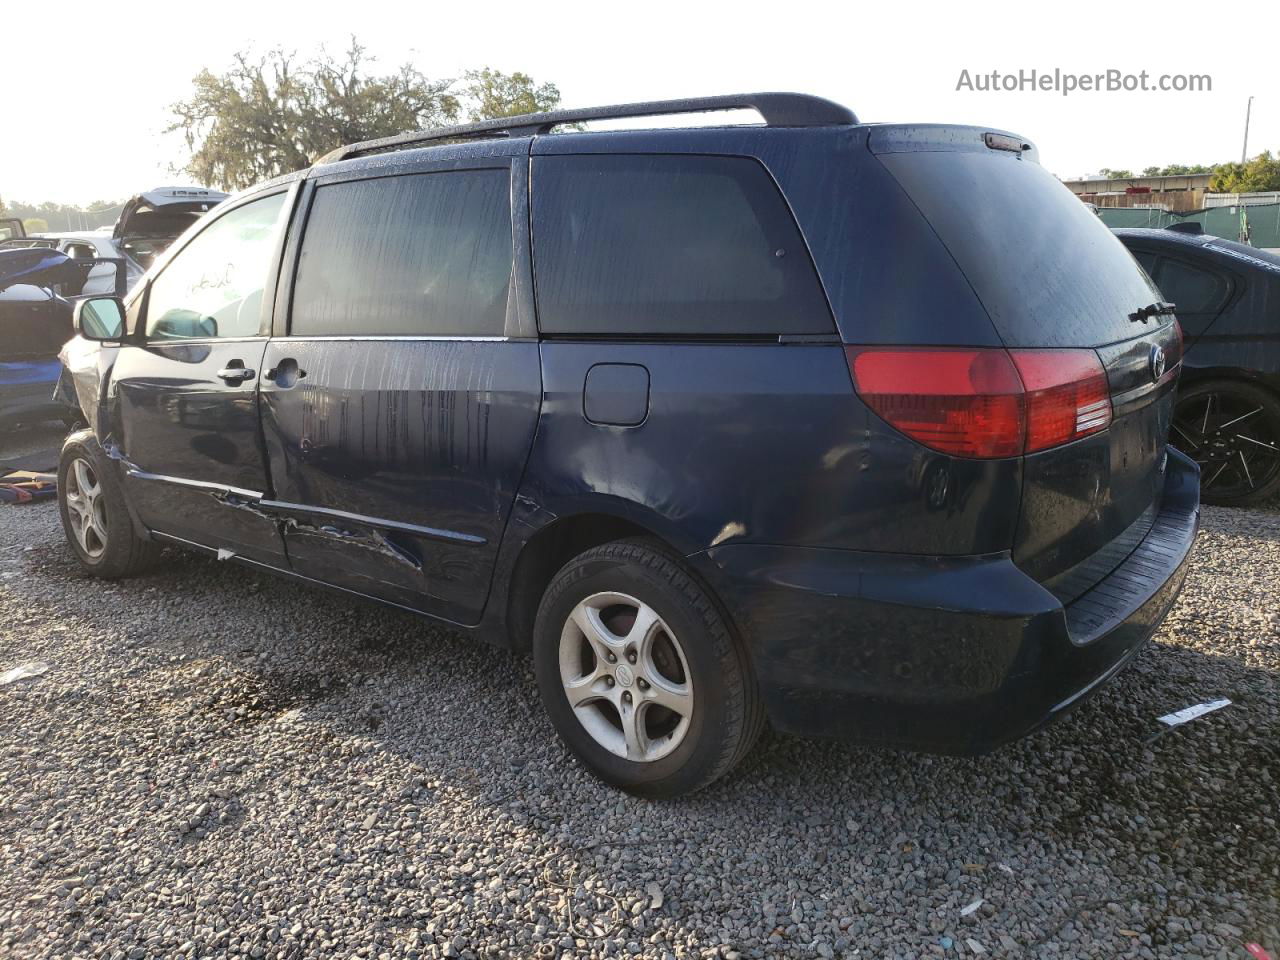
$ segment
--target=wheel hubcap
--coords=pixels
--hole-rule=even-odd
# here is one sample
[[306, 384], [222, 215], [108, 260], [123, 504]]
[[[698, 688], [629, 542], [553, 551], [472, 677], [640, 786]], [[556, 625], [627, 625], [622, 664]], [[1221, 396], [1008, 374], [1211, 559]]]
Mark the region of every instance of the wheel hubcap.
[[85, 554], [92, 558], [100, 557], [107, 547], [107, 516], [105, 499], [102, 495], [102, 488], [91, 464], [83, 458], [76, 458], [66, 476], [66, 488], [63, 495], [68, 521], [76, 540]]
[[636, 598], [618, 593], [601, 593], [587, 597], [574, 608], [564, 624], [559, 649], [560, 674], [564, 693], [580, 724], [598, 744], [618, 756], [636, 762], [653, 762], [666, 756], [679, 746], [687, 734], [694, 708], [692, 679], [682, 646], [656, 611]]
[[1223, 498], [1244, 496], [1271, 482], [1280, 470], [1280, 425], [1268, 417], [1264, 408], [1233, 392], [1225, 391], [1210, 393], [1180, 402], [1176, 408], [1171, 431], [1171, 441], [1201, 466], [1201, 486], [1207, 492]]

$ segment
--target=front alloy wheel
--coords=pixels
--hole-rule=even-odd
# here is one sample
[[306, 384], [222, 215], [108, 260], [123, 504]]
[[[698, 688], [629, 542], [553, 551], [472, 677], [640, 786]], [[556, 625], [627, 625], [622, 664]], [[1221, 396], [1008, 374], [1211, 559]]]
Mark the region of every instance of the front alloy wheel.
[[86, 556], [92, 559], [100, 558], [107, 549], [108, 541], [108, 529], [107, 504], [93, 466], [82, 456], [72, 460], [67, 476], [64, 497], [70, 529]]
[[158, 554], [158, 545], [140, 535], [134, 527], [119, 479], [109, 459], [89, 430], [78, 430], [64, 440], [58, 468], [58, 507], [66, 539], [83, 569], [93, 576], [111, 579], [133, 575], [151, 567]]

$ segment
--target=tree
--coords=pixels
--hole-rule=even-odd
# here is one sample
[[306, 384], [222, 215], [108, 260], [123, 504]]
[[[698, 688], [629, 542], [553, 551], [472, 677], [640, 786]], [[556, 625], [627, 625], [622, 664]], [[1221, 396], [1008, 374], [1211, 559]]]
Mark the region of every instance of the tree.
[[48, 232], [49, 228], [48, 222], [44, 219], [40, 218], [24, 218], [23, 223], [24, 229], [28, 234]]
[[1214, 169], [1209, 188], [1211, 192], [1231, 193], [1263, 192], [1280, 190], [1280, 158], [1273, 157], [1270, 151], [1265, 151], [1246, 163], [1230, 162], [1218, 165]]
[[238, 54], [229, 72], [217, 76], [205, 69], [194, 78], [192, 96], [170, 106], [175, 118], [168, 131], [181, 131], [192, 154], [184, 170], [199, 182], [238, 190], [269, 178], [304, 168], [339, 145], [457, 122], [463, 112], [476, 119], [555, 108], [561, 96], [553, 83], [538, 84], [521, 72], [508, 75], [489, 68], [467, 72], [457, 92], [458, 80], [432, 80], [410, 63], [384, 75], [373, 73], [374, 61], [354, 37], [343, 59], [336, 59], [326, 53], [302, 62], [295, 55], [278, 49], [257, 60]]
[[547, 111], [558, 106], [561, 98], [558, 87], [553, 83], [536, 84], [529, 75], [518, 72], [508, 75], [487, 67], [477, 71], [467, 71], [464, 77], [463, 95], [469, 103], [468, 118], [473, 121]]
[[27, 220], [38, 220], [45, 224], [41, 231], [91, 230], [114, 223], [122, 207], [122, 202], [96, 202], [87, 208], [50, 202], [32, 204], [10, 200], [6, 216]]
[[1172, 164], [1164, 167], [1155, 166], [1144, 168], [1141, 175], [1145, 177], [1166, 176], [1183, 176], [1212, 173], [1212, 168], [1203, 164], [1191, 165]]
[[1107, 179], [1132, 179], [1134, 175], [1131, 170], [1123, 169], [1118, 169], [1102, 168], [1099, 172], [1100, 176]]

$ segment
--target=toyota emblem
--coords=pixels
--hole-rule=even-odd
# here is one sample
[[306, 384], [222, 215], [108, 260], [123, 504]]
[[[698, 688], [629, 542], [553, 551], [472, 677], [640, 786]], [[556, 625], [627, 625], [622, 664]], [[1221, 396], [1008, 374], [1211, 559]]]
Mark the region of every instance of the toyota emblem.
[[1166, 356], [1165, 352], [1161, 346], [1157, 344], [1151, 347], [1149, 358], [1149, 365], [1152, 381], [1158, 381], [1163, 375], [1166, 368]]

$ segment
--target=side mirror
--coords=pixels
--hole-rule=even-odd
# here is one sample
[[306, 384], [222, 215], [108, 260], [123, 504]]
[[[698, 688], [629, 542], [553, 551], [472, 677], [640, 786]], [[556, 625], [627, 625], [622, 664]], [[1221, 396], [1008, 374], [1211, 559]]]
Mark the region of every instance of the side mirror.
[[94, 297], [80, 300], [76, 303], [74, 315], [75, 328], [83, 338], [93, 341], [118, 341], [124, 338], [125, 326], [125, 311], [121, 300], [116, 297]]

